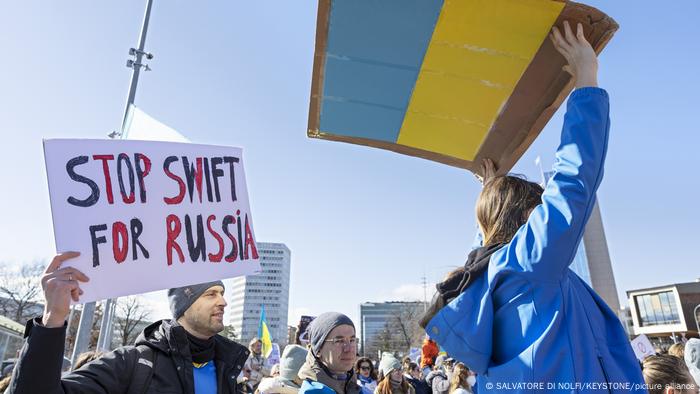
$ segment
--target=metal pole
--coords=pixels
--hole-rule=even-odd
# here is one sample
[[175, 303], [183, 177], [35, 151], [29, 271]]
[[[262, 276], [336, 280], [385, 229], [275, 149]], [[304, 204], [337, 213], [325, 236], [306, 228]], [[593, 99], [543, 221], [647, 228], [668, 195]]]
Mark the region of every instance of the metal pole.
[[[129, 52], [136, 59], [127, 61], [127, 67], [132, 68], [132, 75], [123, 117], [120, 132], [109, 134], [113, 138], [118, 135], [122, 139], [126, 139], [128, 131], [126, 123], [130, 106], [134, 103], [141, 68], [144, 67], [146, 71], [150, 70], [149, 66], [143, 63], [143, 58], [152, 59], [153, 55], [144, 51], [153, 0], [147, 0], [146, 8], [140, 34], [137, 48], [131, 48]], [[116, 304], [117, 298], [107, 300], [104, 311], [100, 329], [100, 337], [98, 341], [98, 348], [103, 349], [107, 349], [111, 347], [111, 343], [113, 327], [113, 314], [115, 310], [114, 305]]]
[[9, 333], [4, 333], [3, 338], [4, 336], [4, 340], [2, 341], [2, 345], [0, 345], [0, 361], [4, 361], [5, 359], [4, 355], [7, 349], [10, 337]]
[[424, 270], [424, 275], [422, 278], [422, 284], [424, 296], [423, 303], [423, 312], [426, 312], [427, 310], [427, 279], [425, 275], [425, 271]]
[[97, 351], [102, 351], [106, 350], [105, 341], [109, 329], [108, 324], [110, 320], [111, 308], [111, 304], [115, 301], [112, 299], [107, 299], [103, 304], [103, 314], [100, 326], [100, 330], [97, 345]]
[[92, 302], [84, 304], [79, 323], [78, 330], [71, 359], [71, 369], [75, 362], [78, 356], [87, 350], [90, 341], [92, 325], [93, 321], [96, 303], [95, 302]]
[[70, 310], [70, 311], [67, 323], [68, 331], [70, 331], [71, 326], [75, 311], [75, 305], [71, 305]]
[[125, 129], [129, 106], [134, 103], [137, 86], [141, 67], [146, 67], [147, 72], [149, 69], [143, 62], [143, 58], [145, 55], [147, 59], [151, 59], [153, 57], [151, 54], [144, 52], [145, 43], [153, 0], [147, 0], [147, 4], [139, 40], [138, 47], [134, 50], [130, 51], [130, 54], [135, 55], [135, 61], [131, 62], [132, 63], [127, 62], [128, 66], [133, 67], [132, 76], [126, 104], [125, 107], [120, 136], [123, 140], [127, 137]]
[[105, 338], [105, 349], [110, 350], [111, 350], [112, 346], [112, 342], [114, 330], [113, 326], [116, 313], [117, 301], [115, 298], [115, 302], [112, 303], [112, 307], [111, 309], [109, 323], [108, 325], [109, 329]]

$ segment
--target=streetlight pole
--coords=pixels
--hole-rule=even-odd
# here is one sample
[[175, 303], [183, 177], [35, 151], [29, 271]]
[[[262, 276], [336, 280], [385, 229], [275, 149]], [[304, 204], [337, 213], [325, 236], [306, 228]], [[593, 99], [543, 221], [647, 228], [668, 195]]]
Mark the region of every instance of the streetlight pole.
[[[134, 103], [140, 72], [142, 67], [146, 71], [150, 71], [150, 67], [144, 63], [144, 57], [148, 60], [152, 59], [153, 55], [144, 51], [146, 37], [149, 23], [153, 0], [147, 0], [146, 8], [140, 34], [137, 48], [130, 48], [129, 55], [134, 56], [136, 59], [129, 59], [126, 64], [127, 67], [132, 68], [132, 76], [121, 125], [119, 132], [115, 131], [109, 134], [109, 138], [116, 138], [125, 139], [127, 136], [126, 123], [130, 106]], [[84, 305], [83, 312], [81, 316], [80, 322], [72, 358], [73, 363], [79, 354], [87, 350], [95, 307], [95, 301]], [[107, 349], [111, 344], [107, 342], [112, 336], [108, 334], [112, 329], [112, 325], [115, 299], [109, 299], [105, 302], [97, 345], [97, 349]]]

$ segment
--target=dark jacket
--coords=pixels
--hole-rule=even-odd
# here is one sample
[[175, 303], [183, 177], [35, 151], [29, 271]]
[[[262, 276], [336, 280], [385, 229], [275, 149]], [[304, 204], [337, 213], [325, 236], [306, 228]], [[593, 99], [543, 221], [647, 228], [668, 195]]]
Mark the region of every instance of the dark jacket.
[[415, 394], [432, 394], [432, 388], [428, 385], [426, 381], [422, 379], [416, 379], [409, 375], [404, 375], [404, 377], [414, 389]]
[[[18, 363], [14, 371], [9, 393], [23, 394], [47, 393], [108, 393], [113, 394], [128, 393], [138, 363], [148, 365], [150, 363], [139, 348], [149, 347], [154, 360], [153, 372], [147, 389], [138, 388], [138, 393], [179, 393], [194, 394], [193, 368], [186, 333], [183, 327], [168, 320], [158, 321], [145, 328], [136, 341], [136, 346], [127, 346], [119, 348], [85, 365], [77, 370], [61, 376], [61, 367], [66, 331], [66, 325], [62, 328], [44, 328], [37, 319], [28, 322], [25, 333], [26, 342], [21, 351]], [[216, 353], [215, 359], [218, 387], [218, 393], [236, 394], [236, 379], [249, 353], [246, 348], [218, 335], [215, 338]]]

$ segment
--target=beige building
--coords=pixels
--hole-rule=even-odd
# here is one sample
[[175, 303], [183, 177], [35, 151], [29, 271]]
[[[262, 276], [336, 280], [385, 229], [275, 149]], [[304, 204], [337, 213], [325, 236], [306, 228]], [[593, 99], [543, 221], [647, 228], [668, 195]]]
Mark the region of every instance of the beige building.
[[620, 304], [606, 238], [599, 206], [596, 201], [585, 230], [582, 244], [585, 250], [586, 257], [590, 280], [589, 284], [603, 299], [613, 311], [619, 311]]

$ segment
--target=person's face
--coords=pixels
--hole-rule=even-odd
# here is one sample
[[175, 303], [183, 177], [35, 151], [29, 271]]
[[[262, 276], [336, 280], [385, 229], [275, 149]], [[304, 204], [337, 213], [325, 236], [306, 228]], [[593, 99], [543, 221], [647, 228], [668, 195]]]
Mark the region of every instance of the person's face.
[[417, 367], [410, 371], [411, 376], [416, 379], [421, 379], [421, 371], [419, 367]]
[[367, 362], [362, 362], [359, 366], [359, 371], [362, 376], [366, 377], [366, 378], [370, 376], [371, 370], [371, 365]]
[[448, 373], [452, 372], [454, 365], [451, 363], [446, 362], [443, 364], [446, 372]]
[[331, 372], [340, 374], [352, 370], [356, 360], [357, 345], [357, 340], [355, 336], [355, 331], [353, 327], [349, 325], [341, 325], [336, 327], [330, 332], [321, 348], [319, 356], [321, 361]]
[[399, 382], [402, 381], [403, 377], [401, 370], [395, 369], [391, 371], [390, 375], [390, 379], [395, 382]]
[[217, 285], [208, 289], [187, 309], [182, 317], [178, 321], [190, 334], [202, 338], [210, 338], [223, 330], [224, 326], [223, 322], [224, 310], [227, 305], [224, 296], [224, 287]]
[[255, 354], [260, 354], [262, 350], [262, 343], [263, 342], [259, 341], [252, 344], [251, 349]]

